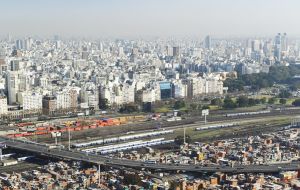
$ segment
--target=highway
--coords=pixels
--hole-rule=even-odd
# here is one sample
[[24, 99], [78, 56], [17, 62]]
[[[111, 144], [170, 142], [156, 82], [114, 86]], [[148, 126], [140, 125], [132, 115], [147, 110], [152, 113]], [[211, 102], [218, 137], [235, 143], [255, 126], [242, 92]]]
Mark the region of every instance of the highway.
[[108, 158], [104, 156], [98, 155], [89, 155], [85, 153], [77, 151], [71, 151], [63, 149], [50, 149], [43, 145], [37, 144], [30, 142], [9, 139], [4, 137], [0, 137], [0, 142], [4, 142], [8, 147], [19, 150], [31, 152], [42, 155], [55, 158], [71, 160], [88, 162], [89, 163], [100, 165], [109, 165], [113, 166], [135, 168], [137, 169], [142, 168], [158, 170], [165, 171], [174, 171], [193, 172], [197, 172], [201, 173], [206, 172], [212, 172], [235, 173], [274, 173], [282, 171], [300, 170], [300, 162], [294, 162], [286, 164], [262, 165], [237, 165], [233, 167], [225, 166], [208, 166], [192, 165], [170, 164], [163, 164], [159, 163], [155, 164], [149, 164], [139, 161], [112, 158]]

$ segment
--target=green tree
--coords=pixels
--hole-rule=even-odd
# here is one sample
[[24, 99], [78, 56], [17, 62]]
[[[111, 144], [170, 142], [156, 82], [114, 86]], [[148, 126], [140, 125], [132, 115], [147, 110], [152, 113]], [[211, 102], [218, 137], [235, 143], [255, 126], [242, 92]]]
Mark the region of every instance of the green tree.
[[274, 104], [276, 100], [277, 99], [273, 97], [269, 99], [268, 100], [269, 105], [270, 104]]
[[266, 97], [262, 97], [264, 98], [260, 98], [262, 99], [260, 100], [262, 104], [265, 104], [267, 102], [267, 98]]
[[261, 104], [261, 99], [255, 99], [255, 104]]
[[196, 110], [197, 108], [197, 104], [192, 103], [191, 105], [190, 103], [190, 109], [192, 110]]
[[107, 99], [105, 97], [104, 99], [100, 99], [99, 104], [99, 108], [105, 110], [109, 108], [109, 104]]
[[226, 109], [232, 109], [237, 107], [235, 102], [228, 96], [226, 96], [224, 100], [223, 107]]
[[224, 82], [224, 86], [228, 87], [228, 91], [231, 92], [241, 91], [244, 90], [244, 81], [243, 81], [239, 79], [229, 79], [231, 78], [227, 79]]
[[281, 90], [279, 94], [278, 95], [279, 98], [290, 98], [292, 94], [287, 90]]
[[211, 105], [214, 105], [220, 107], [222, 106], [222, 99], [220, 98], [216, 98], [211, 100]]
[[249, 103], [249, 100], [247, 96], [239, 96], [237, 100], [237, 103], [239, 107], [247, 107]]
[[297, 99], [293, 101], [292, 104], [293, 105], [298, 107], [299, 105], [300, 107], [300, 99]]
[[178, 100], [176, 101], [175, 101], [174, 105], [174, 109], [181, 109], [181, 108], [185, 107], [185, 102], [182, 100]]
[[208, 102], [210, 100], [207, 98], [205, 98], [202, 100]]
[[120, 109], [119, 111], [122, 113], [127, 113], [138, 112], [139, 110], [138, 105], [137, 105], [133, 103], [127, 103], [129, 104], [124, 104]]
[[[237, 79], [233, 79], [229, 78], [224, 81], [224, 86], [228, 87], [228, 91], [231, 92], [239, 91], [244, 90], [244, 86], [250, 86], [252, 90], [259, 90], [259, 89], [273, 86], [274, 83], [288, 84], [292, 86], [294, 90], [300, 86], [294, 83], [296, 82], [293, 80], [293, 76], [298, 75], [300, 74], [300, 67], [295, 65], [291, 65], [289, 66], [271, 66], [269, 69], [269, 73], [258, 73], [241, 75], [241, 73], [240, 72]], [[284, 97], [279, 97], [282, 98], [286, 98]]]
[[250, 98], [249, 98], [248, 102], [248, 106], [254, 106], [258, 103], [256, 103], [256, 99]]
[[202, 109], [210, 109], [209, 105], [204, 105], [203, 104]]
[[279, 101], [281, 105], [282, 104], [283, 105], [287, 103], [287, 100], [285, 98], [281, 98]]

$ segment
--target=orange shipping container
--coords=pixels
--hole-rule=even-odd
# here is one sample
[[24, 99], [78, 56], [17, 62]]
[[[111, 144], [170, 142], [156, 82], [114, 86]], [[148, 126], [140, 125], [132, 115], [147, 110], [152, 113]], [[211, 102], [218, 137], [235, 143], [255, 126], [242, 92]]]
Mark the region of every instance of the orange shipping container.
[[36, 130], [38, 131], [47, 130], [49, 128], [45, 127], [37, 127]]
[[23, 134], [19, 133], [18, 134], [14, 134], [15, 137], [23, 137]]
[[39, 131], [34, 134], [38, 135], [43, 135], [48, 134], [48, 131]]
[[33, 136], [35, 134], [33, 133], [23, 133], [23, 136]]

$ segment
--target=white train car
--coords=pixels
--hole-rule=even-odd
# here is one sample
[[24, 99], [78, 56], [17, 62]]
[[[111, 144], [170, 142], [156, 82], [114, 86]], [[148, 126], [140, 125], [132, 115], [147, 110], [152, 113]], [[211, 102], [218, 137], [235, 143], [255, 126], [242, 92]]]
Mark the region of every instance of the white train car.
[[249, 112], [234, 113], [225, 114], [226, 117], [234, 117], [248, 115], [253, 115], [266, 114], [272, 112], [269, 110], [262, 110], [264, 111]]
[[4, 154], [3, 153], [2, 158], [9, 158], [17, 154], [15, 153], [12, 153], [8, 154]]
[[105, 154], [122, 151], [136, 149], [149, 146], [153, 146], [158, 145], [170, 143], [174, 142], [174, 140], [164, 140], [164, 138], [156, 138], [158, 139], [154, 139], [146, 141], [136, 141], [125, 143], [114, 145], [110, 145], [101, 147], [97, 147], [83, 150], [85, 152], [89, 152], [96, 153]]
[[238, 125], [238, 123], [230, 123], [228, 124], [223, 124], [217, 125], [207, 126], [196, 128], [195, 129], [196, 131], [200, 131], [212, 129], [225, 128], [233, 127]]
[[29, 159], [34, 158], [34, 156], [27, 156], [18, 158], [17, 157], [17, 161], [25, 161]]
[[98, 153], [103, 155], [104, 154], [108, 154], [122, 151], [126, 150], [130, 150], [137, 149], [150, 146], [160, 145], [172, 143], [175, 141], [173, 140], [164, 140], [166, 141], [150, 142], [149, 142], [141, 144], [136, 145], [129, 147], [118, 148], [109, 150], [99, 151]]
[[164, 131], [159, 131], [143, 133], [139, 134], [129, 135], [117, 137], [115, 137], [104, 139], [96, 140], [88, 142], [82, 143], [77, 143], [72, 145], [73, 148], [81, 148], [91, 146], [100, 145], [117, 142], [138, 139], [146, 137], [152, 137], [162, 135], [169, 134], [174, 132], [174, 130], [162, 130]]

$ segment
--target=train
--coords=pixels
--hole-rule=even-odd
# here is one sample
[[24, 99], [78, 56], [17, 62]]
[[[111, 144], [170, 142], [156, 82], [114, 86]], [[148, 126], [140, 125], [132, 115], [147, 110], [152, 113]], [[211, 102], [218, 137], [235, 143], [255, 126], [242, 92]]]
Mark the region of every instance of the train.
[[195, 129], [196, 131], [200, 131], [212, 129], [225, 128], [233, 127], [238, 125], [238, 123], [231, 123], [229, 124], [223, 124], [217, 125], [207, 126], [196, 128]]
[[26, 156], [18, 158], [17, 157], [17, 161], [23, 161], [34, 158], [34, 156]]
[[100, 147], [91, 148], [83, 150], [84, 152], [91, 153], [106, 154], [129, 150], [141, 148], [151, 146], [161, 145], [165, 144], [172, 143], [175, 141], [173, 140], [164, 140], [164, 138], [157, 138], [159, 139], [154, 139], [146, 141], [140, 141], [142, 140], [137, 141], [129, 142], [121, 144], [104, 146]]
[[10, 153], [8, 154], [4, 154], [3, 153], [2, 158], [9, 158], [16, 155], [16, 153]]
[[96, 140], [88, 142], [82, 143], [78, 143], [72, 144], [72, 147], [75, 148], [81, 148], [91, 146], [100, 145], [117, 142], [122, 141], [124, 141], [136, 139], [147, 137], [152, 137], [166, 134], [170, 134], [174, 132], [174, 130], [164, 130], [160, 131], [156, 131], [144, 133], [139, 134], [129, 135], [117, 137], [108, 138], [104, 139]]
[[238, 116], [253, 115], [266, 114], [272, 112], [269, 110], [265, 110], [263, 111], [249, 112], [232, 113], [225, 114], [224, 116], [227, 117], [234, 117]]

